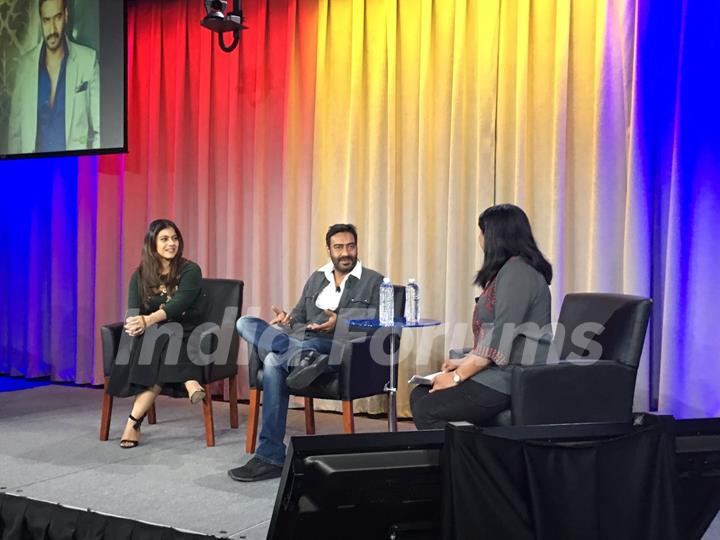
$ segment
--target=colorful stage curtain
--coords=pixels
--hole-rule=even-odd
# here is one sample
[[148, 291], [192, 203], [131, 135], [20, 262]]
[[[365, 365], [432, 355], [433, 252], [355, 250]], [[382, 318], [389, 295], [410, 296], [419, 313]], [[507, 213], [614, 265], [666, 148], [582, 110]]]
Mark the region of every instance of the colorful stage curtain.
[[[0, 163], [0, 174], [7, 186], [0, 232], [11, 253], [0, 274], [9, 287], [0, 293], [0, 372], [88, 383], [101, 382], [98, 326], [124, 315], [127, 281], [138, 259], [145, 226], [161, 215], [175, 219], [184, 233], [187, 256], [199, 262], [206, 276], [240, 278], [246, 282], [244, 313], [268, 317], [271, 304], [292, 307], [309, 272], [325, 262], [324, 232], [334, 221], [357, 224], [361, 261], [401, 283], [414, 276], [421, 285], [422, 315], [443, 320], [443, 327], [403, 332], [399, 389], [400, 415], [409, 415], [407, 378], [413, 373], [437, 370], [449, 346], [469, 345], [474, 273], [483, 260], [477, 242], [479, 212], [493, 203], [515, 202], [528, 211], [542, 249], [554, 264], [553, 307], [556, 316], [564, 294], [577, 291], [623, 292], [654, 297], [653, 320], [638, 379], [637, 409], [655, 407], [684, 416], [720, 415], [720, 403], [712, 383], [720, 374], [712, 359], [720, 353], [708, 313], [720, 291], [713, 275], [714, 233], [720, 227], [718, 172], [716, 74], [708, 62], [717, 56], [719, 7], [710, 2], [649, 3], [626, 0], [441, 0], [298, 0], [242, 2], [248, 26], [238, 51], [221, 53], [212, 34], [198, 24], [204, 13], [197, 0], [129, 3], [129, 151], [128, 155]], [[381, 412], [385, 399], [374, 398], [356, 403], [356, 411]]]

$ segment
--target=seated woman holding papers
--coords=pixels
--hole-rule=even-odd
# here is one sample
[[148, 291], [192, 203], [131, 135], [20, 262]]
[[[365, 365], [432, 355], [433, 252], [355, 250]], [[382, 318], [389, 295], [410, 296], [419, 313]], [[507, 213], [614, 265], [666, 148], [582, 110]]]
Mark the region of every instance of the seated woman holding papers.
[[414, 421], [418, 429], [442, 429], [447, 422], [462, 421], [481, 424], [509, 407], [512, 366], [546, 359], [550, 350], [552, 337], [550, 328], [551, 296], [549, 287], [552, 277], [552, 267], [539, 250], [534, 239], [529, 221], [523, 210], [514, 205], [504, 204], [488, 208], [479, 215], [479, 243], [485, 254], [483, 266], [477, 273], [475, 283], [483, 289], [474, 309], [472, 324], [474, 337], [474, 347], [464, 358], [445, 360], [441, 372], [425, 377], [429, 381], [409, 380], [421, 384], [412, 391], [410, 398]]

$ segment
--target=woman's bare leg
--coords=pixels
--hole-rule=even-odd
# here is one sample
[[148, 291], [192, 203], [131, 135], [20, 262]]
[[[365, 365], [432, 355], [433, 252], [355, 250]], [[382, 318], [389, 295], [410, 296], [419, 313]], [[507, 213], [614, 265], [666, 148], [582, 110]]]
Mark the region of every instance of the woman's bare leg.
[[[130, 414], [135, 418], [139, 420], [145, 415], [152, 405], [157, 396], [161, 391], [162, 387], [155, 385], [153, 387], [137, 395], [134, 401], [132, 409]], [[135, 422], [129, 418], [122, 436], [120, 440], [138, 441], [140, 433], [139, 430], [135, 430], [133, 426]]]

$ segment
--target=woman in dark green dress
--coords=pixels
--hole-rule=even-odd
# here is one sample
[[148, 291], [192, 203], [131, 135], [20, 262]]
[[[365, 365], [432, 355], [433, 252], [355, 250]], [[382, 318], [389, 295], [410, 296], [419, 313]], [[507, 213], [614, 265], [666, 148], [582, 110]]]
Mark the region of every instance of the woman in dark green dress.
[[199, 381], [203, 369], [191, 361], [187, 348], [188, 339], [192, 332], [202, 321], [204, 296], [201, 290], [202, 273], [199, 265], [182, 257], [184, 244], [180, 230], [172, 221], [161, 219], [151, 222], [145, 237], [140, 265], [131, 277], [128, 295], [128, 313], [123, 330], [133, 339], [121, 341], [121, 346], [110, 373], [108, 391], [112, 395], [120, 397], [135, 396], [135, 400], [121, 439], [121, 448], [132, 448], [138, 445], [141, 423], [159, 393], [175, 396], [190, 396], [191, 403], [199, 403], [206, 395]]

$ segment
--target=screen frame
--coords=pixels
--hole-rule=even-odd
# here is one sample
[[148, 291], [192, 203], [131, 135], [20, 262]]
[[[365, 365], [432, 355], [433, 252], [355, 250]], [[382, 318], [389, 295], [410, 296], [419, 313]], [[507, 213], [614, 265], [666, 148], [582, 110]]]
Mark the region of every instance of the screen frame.
[[[0, 153], [0, 162], [4, 161], [43, 158], [74, 157], [124, 154], [128, 153], [128, 88], [129, 84], [128, 75], [128, 5], [130, 0], [120, 0], [122, 4], [123, 30], [123, 45], [122, 49], [123, 53], [122, 71], [123, 89], [123, 116], [122, 120], [123, 130], [123, 137], [122, 146], [115, 146], [104, 148], [76, 150], [66, 150], [54, 152], [35, 152], [15, 154], [6, 154]], [[100, 0], [100, 6], [104, 3]], [[101, 105], [101, 116], [102, 114], [102, 103]]]

